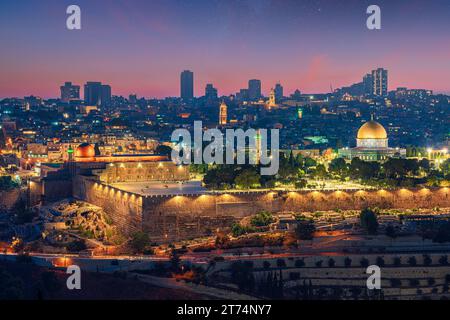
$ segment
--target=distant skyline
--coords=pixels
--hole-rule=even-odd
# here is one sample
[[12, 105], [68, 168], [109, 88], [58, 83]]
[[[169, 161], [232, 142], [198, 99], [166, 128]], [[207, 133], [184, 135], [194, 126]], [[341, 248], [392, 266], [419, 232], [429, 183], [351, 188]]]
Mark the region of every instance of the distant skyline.
[[[261, 79], [263, 95], [280, 80], [286, 96], [298, 88], [305, 93], [322, 93], [360, 81], [365, 73], [378, 67], [389, 69], [389, 91], [400, 86], [429, 89], [450, 95], [450, 2], [446, 0], [398, 0], [394, 1], [330, 0], [168, 0], [136, 1], [68, 0], [16, 1], [9, 0], [0, 2], [0, 98], [34, 95], [46, 98], [59, 96], [59, 88], [66, 80], [82, 86], [88, 81], [98, 81], [111, 85], [113, 94], [127, 96], [132, 93], [149, 98], [154, 97], [179, 96], [181, 70], [194, 71], [194, 92], [196, 96], [203, 95], [206, 84], [211, 82], [219, 91], [219, 95], [233, 94], [247, 86], [249, 79]], [[65, 28], [66, 9], [69, 4], [79, 4], [82, 14], [82, 31], [70, 31]], [[366, 28], [366, 7], [371, 4], [380, 5], [382, 12], [382, 30], [371, 31]]]

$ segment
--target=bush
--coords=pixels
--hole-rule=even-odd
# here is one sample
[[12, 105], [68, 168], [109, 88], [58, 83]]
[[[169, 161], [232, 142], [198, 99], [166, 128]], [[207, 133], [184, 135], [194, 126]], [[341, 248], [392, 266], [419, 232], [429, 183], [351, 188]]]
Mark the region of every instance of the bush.
[[258, 227], [267, 226], [274, 222], [274, 220], [273, 216], [270, 212], [264, 211], [262, 212], [261, 212], [252, 217], [250, 222], [252, 226]]
[[150, 243], [150, 241], [149, 237], [147, 233], [138, 231], [132, 234], [130, 242], [130, 246], [135, 253], [143, 253], [146, 248]]
[[243, 226], [237, 223], [234, 223], [231, 228], [231, 232], [234, 237], [238, 237], [245, 234], [254, 232], [256, 231], [255, 227], [247, 226]]

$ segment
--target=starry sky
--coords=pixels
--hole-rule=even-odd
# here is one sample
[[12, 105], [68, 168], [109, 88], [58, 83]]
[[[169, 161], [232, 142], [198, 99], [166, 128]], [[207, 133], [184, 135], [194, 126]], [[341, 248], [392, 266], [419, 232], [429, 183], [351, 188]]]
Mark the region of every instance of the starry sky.
[[[358, 82], [366, 72], [379, 66], [389, 69], [389, 89], [401, 86], [432, 89], [437, 92], [450, 93], [450, 0], [181, 0], [1, 0], [0, 8], [0, 98], [33, 94], [44, 97], [58, 97], [60, 85], [66, 80], [82, 85], [87, 81], [101, 81], [111, 85], [113, 94], [127, 96], [132, 93], [147, 97], [179, 96], [179, 73], [187, 68], [195, 73], [195, 95], [203, 95], [206, 83], [213, 83], [221, 95], [234, 93], [247, 86], [248, 79], [261, 79], [264, 95], [279, 80], [288, 95], [297, 88], [306, 93], [330, 92], [330, 85], [334, 88]], [[66, 30], [66, 7], [71, 4], [80, 5], [82, 17], [82, 29], [77, 31]], [[371, 3], [381, 6], [382, 29], [373, 31], [366, 29], [366, 9]]]

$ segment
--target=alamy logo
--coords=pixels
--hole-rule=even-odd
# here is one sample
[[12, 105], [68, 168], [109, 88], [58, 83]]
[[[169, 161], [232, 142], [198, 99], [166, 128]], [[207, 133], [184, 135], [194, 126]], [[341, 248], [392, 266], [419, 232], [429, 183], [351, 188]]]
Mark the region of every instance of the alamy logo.
[[79, 6], [77, 5], [71, 5], [67, 7], [66, 12], [66, 13], [70, 15], [68, 16], [66, 22], [66, 26], [68, 30], [80, 30], [81, 28], [81, 10]]
[[81, 288], [81, 270], [79, 266], [75, 265], [72, 265], [68, 267], [66, 272], [67, 274], [71, 274], [68, 278], [66, 282], [67, 287], [70, 291], [75, 289], [80, 290]]
[[370, 290], [379, 289], [377, 290], [381, 289], [381, 270], [379, 266], [375, 265], [369, 265], [366, 270], [366, 274], [370, 274], [366, 282], [367, 288]]
[[[260, 175], [273, 175], [277, 174], [279, 167], [279, 129], [273, 129], [269, 130], [265, 129], [249, 129], [245, 131], [241, 129], [225, 129], [225, 137], [219, 129], [208, 129], [203, 131], [201, 121], [194, 121], [194, 139], [192, 140], [191, 133], [186, 129], [177, 129], [172, 132], [171, 140], [176, 143], [172, 151], [172, 160], [177, 164], [249, 164], [262, 164]], [[203, 142], [211, 142], [206, 146], [203, 150]], [[270, 131], [270, 148], [268, 147], [269, 141], [268, 131]]]
[[379, 6], [377, 5], [371, 5], [367, 8], [366, 13], [371, 15], [367, 18], [366, 25], [369, 30], [380, 30], [381, 28], [381, 10]]

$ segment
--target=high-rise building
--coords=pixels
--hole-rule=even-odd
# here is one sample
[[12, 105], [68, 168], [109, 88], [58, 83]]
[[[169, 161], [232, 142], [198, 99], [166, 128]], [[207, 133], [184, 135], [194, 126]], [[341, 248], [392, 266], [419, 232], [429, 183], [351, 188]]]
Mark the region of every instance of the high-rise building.
[[283, 88], [281, 84], [279, 83], [278, 82], [275, 86], [274, 90], [276, 102], [278, 103], [282, 100], [283, 96]]
[[111, 87], [108, 85], [104, 85], [100, 82], [87, 82], [84, 86], [84, 100], [87, 105], [106, 105], [110, 104], [111, 100]]
[[364, 94], [371, 95], [374, 93], [373, 88], [373, 78], [371, 73], [367, 73], [363, 78], [363, 88]]
[[180, 97], [183, 99], [188, 100], [193, 98], [194, 96], [194, 73], [188, 70], [183, 70], [185, 71], [181, 72], [180, 79]]
[[104, 106], [109, 105], [110, 105], [111, 101], [111, 86], [107, 85], [103, 85], [101, 86], [101, 90], [100, 105]]
[[256, 100], [261, 98], [261, 81], [256, 79], [250, 79], [248, 83], [248, 98], [251, 100]]
[[87, 82], [84, 86], [84, 100], [87, 105], [99, 105], [101, 100], [101, 82]]
[[80, 97], [80, 86], [78, 85], [73, 85], [72, 82], [65, 82], [63, 86], [60, 87], [61, 95], [61, 100], [64, 102], [68, 102], [71, 100], [78, 100]]
[[248, 89], [240, 89], [240, 90], [236, 95], [237, 100], [241, 101], [245, 101], [248, 100]]
[[383, 97], [387, 95], [388, 87], [388, 71], [382, 68], [378, 68], [378, 69], [372, 71], [373, 85], [373, 94], [376, 96], [381, 96]]
[[214, 88], [212, 84], [207, 84], [205, 88], [205, 96], [207, 100], [214, 100], [218, 98], [218, 90], [215, 88]]
[[227, 123], [227, 106], [223, 100], [219, 108], [219, 125], [226, 125]]

